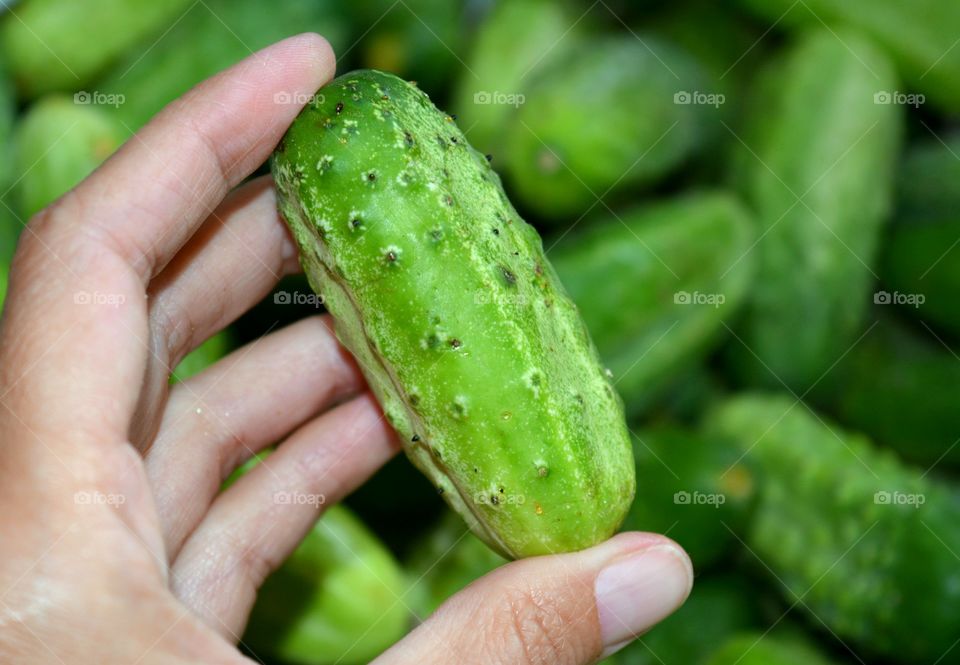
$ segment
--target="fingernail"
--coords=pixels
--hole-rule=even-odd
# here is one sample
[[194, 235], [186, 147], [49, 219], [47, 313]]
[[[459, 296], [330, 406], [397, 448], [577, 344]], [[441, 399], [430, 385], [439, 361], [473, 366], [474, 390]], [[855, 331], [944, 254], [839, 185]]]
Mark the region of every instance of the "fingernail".
[[683, 603], [692, 588], [693, 572], [689, 559], [683, 551], [674, 545], [664, 543], [616, 559], [600, 571], [595, 582], [595, 596], [604, 647], [604, 657], [618, 650], [638, 635], [669, 615]]

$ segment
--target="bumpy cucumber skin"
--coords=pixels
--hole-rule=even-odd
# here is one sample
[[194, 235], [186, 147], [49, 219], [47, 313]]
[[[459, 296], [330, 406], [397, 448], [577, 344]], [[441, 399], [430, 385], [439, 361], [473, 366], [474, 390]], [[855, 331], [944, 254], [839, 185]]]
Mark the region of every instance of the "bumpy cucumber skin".
[[484, 20], [479, 29], [467, 64], [469, 69], [459, 77], [454, 94], [453, 106], [460, 125], [465, 128], [471, 144], [481, 150], [492, 153], [498, 159], [509, 118], [524, 99], [524, 91], [540, 70], [559, 59], [576, 43], [582, 24], [569, 14], [564, 5], [553, 0], [512, 0], [497, 5]]
[[404, 603], [397, 601], [406, 594], [406, 579], [399, 564], [387, 549], [352, 512], [339, 504], [326, 509], [323, 516], [289, 558], [266, 581], [259, 591], [243, 641], [257, 653], [271, 655], [291, 664], [340, 663], [346, 665], [367, 663], [402, 637], [411, 619]]
[[43, 93], [81, 89], [93, 81], [98, 74], [129, 47], [150, 37], [152, 33], [175, 21], [190, 4], [189, 0], [85, 0], [81, 2], [63, 2], [59, 0], [32, 0], [15, 7], [0, 23], [0, 49], [8, 61], [18, 87], [26, 95], [32, 97]]
[[543, 253], [539, 235], [517, 215], [484, 157], [472, 149], [450, 117], [437, 110], [423, 92], [390, 74], [367, 70], [344, 75], [318, 91], [319, 97], [302, 111], [277, 149], [272, 162], [282, 213], [298, 242], [305, 271], [337, 321], [338, 337], [355, 356], [412, 461], [430, 478], [448, 502], [486, 543], [505, 556], [516, 557], [585, 548], [610, 536], [623, 519], [633, 496], [635, 483], [632, 455], [621, 403], [600, 363], [585, 327]]
[[733, 534], [745, 523], [753, 490], [753, 480], [750, 470], [741, 463], [742, 454], [739, 447], [680, 428], [660, 426], [639, 431], [633, 441], [638, 477], [646, 480], [638, 488], [637, 495], [623, 526], [624, 530], [634, 530], [667, 533], [687, 551], [697, 571], [709, 567], [730, 551], [736, 540]]
[[798, 633], [782, 635], [778, 633], [763, 633], [757, 632], [737, 635], [727, 640], [707, 662], [707, 665], [831, 665], [832, 661], [823, 654], [810, 642], [806, 640]]
[[[740, 306], [745, 302], [753, 271], [754, 221], [737, 199], [721, 192], [698, 192], [669, 201], [639, 207], [619, 215], [619, 219], [607, 219], [585, 224], [581, 232], [568, 233], [550, 250], [550, 257], [568, 292], [576, 302], [631, 417], [644, 413], [670, 384], [672, 377], [696, 364], [733, 322]], [[677, 303], [678, 294], [723, 295], [723, 305]]]
[[956, 305], [956, 297], [960, 290], [960, 215], [960, 161], [956, 157], [960, 148], [960, 132], [948, 136], [919, 143], [911, 147], [903, 160], [898, 179], [898, 207], [895, 221], [890, 230], [880, 264], [881, 281], [888, 292], [923, 296], [923, 302], [916, 307], [902, 308], [908, 313], [936, 326], [960, 339], [960, 310]]
[[504, 155], [509, 182], [523, 203], [546, 218], [564, 218], [585, 212], [601, 195], [651, 184], [678, 166], [706, 137], [705, 125], [711, 106], [675, 103], [675, 94], [704, 90], [704, 76], [698, 64], [686, 52], [657, 37], [645, 36], [642, 42], [632, 35], [584, 39], [563, 57], [541, 72], [525, 91], [526, 101], [511, 118]]
[[[754, 512], [745, 535], [748, 546], [779, 580], [788, 599], [797, 600], [849, 645], [856, 645], [866, 654], [879, 654], [910, 663], [932, 663], [948, 651], [960, 633], [960, 570], [955, 553], [960, 551], [960, 501], [955, 491], [904, 465], [890, 453], [873, 448], [862, 438], [829, 426], [787, 397], [747, 395], [726, 401], [705, 420], [706, 434], [726, 438], [742, 447], [746, 463], [753, 467], [756, 490]], [[901, 496], [923, 496], [922, 506], [893, 498], [896, 491]]]
[[182, 18], [155, 42], [143, 43], [127, 52], [97, 85], [99, 92], [123, 95], [124, 102], [115, 109], [116, 117], [133, 130], [140, 128], [165, 106], [203, 80], [235, 64], [255, 51], [295, 34], [312, 31], [322, 34], [338, 53], [347, 48], [346, 27], [333, 0], [207, 0], [190, 8]]
[[960, 384], [960, 365], [933, 335], [921, 328], [915, 332], [888, 315], [873, 320], [857, 345], [837, 363], [811, 393], [816, 403], [847, 426], [863, 432], [879, 443], [894, 448], [903, 459], [928, 467], [935, 465], [940, 469], [960, 466], [960, 446], [954, 445], [960, 435], [960, 411], [957, 407], [956, 395]]
[[615, 655], [602, 661], [602, 665], [703, 665], [716, 646], [740, 632], [758, 627], [759, 612], [750, 593], [752, 586], [748, 579], [735, 576], [708, 576], [697, 579], [689, 597], [676, 612]]
[[75, 186], [111, 155], [125, 140], [127, 133], [101, 106], [76, 104], [69, 96], [51, 95], [38, 100], [21, 119], [15, 130], [14, 143], [14, 167], [17, 173], [22, 175], [16, 184], [14, 193], [18, 211], [25, 218], [31, 216]]
[[746, 201], [756, 210], [761, 235], [753, 252], [758, 255], [757, 274], [745, 318], [735, 367], [749, 383], [777, 387], [784, 383], [799, 391], [807, 390], [853, 343], [871, 301], [878, 240], [891, 207], [893, 169], [899, 144], [902, 110], [896, 105], [875, 104], [874, 94], [896, 85], [888, 59], [869, 42], [854, 34], [837, 35], [824, 29], [808, 32], [765, 72], [754, 100], [755, 115], [749, 121], [733, 170]]
[[[943, 111], [953, 113], [960, 112], [960, 80], [955, 73], [960, 67], [960, 50], [956, 49], [957, 29], [960, 24], [960, 4], [947, 0], [842, 0], [805, 0], [802, 4], [787, 0], [741, 0], [741, 4], [779, 25], [800, 27], [819, 26], [824, 22], [832, 27], [852, 26], [864, 32], [885, 48], [895, 60], [901, 75], [910, 83], [910, 89], [922, 92]], [[885, 88], [892, 92], [898, 88]]]

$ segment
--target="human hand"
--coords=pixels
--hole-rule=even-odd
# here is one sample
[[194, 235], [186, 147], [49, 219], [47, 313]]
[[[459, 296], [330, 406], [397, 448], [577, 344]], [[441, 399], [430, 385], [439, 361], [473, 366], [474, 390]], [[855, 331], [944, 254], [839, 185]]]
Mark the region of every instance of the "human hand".
[[[0, 333], [0, 485], [2, 549], [0, 572], [0, 661], [15, 663], [231, 663], [250, 662], [235, 648], [262, 580], [292, 551], [319, 516], [316, 503], [282, 504], [269, 500], [279, 492], [322, 494], [332, 504], [354, 489], [399, 449], [353, 362], [336, 342], [327, 317], [307, 319], [240, 349], [203, 373], [171, 388], [168, 374], [183, 356], [266, 295], [282, 275], [297, 271], [296, 250], [276, 212], [272, 181], [264, 177], [232, 189], [265, 160], [300, 108], [280, 100], [304, 100], [333, 75], [334, 57], [325, 40], [305, 34], [259, 52], [170, 105], [85, 182], [29, 222], [14, 260]], [[588, 551], [510, 563], [462, 591], [377, 662], [588, 663], [655, 623], [681, 604], [693, 579], [689, 560], [672, 541], [650, 534], [624, 534]], [[222, 481], [254, 453], [283, 439], [275, 453], [221, 494]]]

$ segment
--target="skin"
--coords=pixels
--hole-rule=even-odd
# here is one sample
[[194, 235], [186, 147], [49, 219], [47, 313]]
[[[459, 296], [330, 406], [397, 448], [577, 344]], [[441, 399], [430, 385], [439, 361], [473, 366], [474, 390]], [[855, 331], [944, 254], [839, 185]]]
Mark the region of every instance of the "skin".
[[[0, 333], [0, 557], [0, 662], [69, 663], [250, 663], [236, 648], [260, 583], [296, 546], [321, 513], [316, 503], [270, 501], [276, 491], [323, 495], [328, 506], [356, 488], [399, 448], [352, 360], [336, 342], [329, 318], [311, 318], [270, 334], [184, 382], [170, 387], [167, 375], [183, 356], [265, 296], [282, 275], [298, 270], [296, 249], [277, 213], [272, 181], [262, 178], [233, 189], [268, 156], [301, 107], [275, 103], [278, 92], [302, 100], [333, 76], [334, 58], [325, 40], [306, 34], [271, 46], [202, 84], [163, 111], [82, 184], [36, 216], [24, 231], [13, 264]], [[693, 576], [683, 552], [663, 536], [631, 532], [583, 552], [527, 559], [504, 566], [456, 595], [377, 662], [589, 663], [625, 634], [638, 635], [681, 603]], [[640, 585], [653, 595], [657, 584], [671, 583], [674, 600], [655, 603], [639, 594], [632, 612], [618, 614], [597, 603], [598, 576], [615, 563], [619, 576], [647, 571]], [[256, 451], [282, 441], [275, 454], [221, 494], [221, 482]]]

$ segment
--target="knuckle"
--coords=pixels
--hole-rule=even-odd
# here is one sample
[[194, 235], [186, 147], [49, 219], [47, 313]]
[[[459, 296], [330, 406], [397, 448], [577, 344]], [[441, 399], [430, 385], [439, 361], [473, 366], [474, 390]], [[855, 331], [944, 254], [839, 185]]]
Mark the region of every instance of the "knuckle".
[[501, 653], [505, 655], [505, 662], [518, 663], [525, 665], [541, 665], [576, 662], [570, 658], [580, 651], [571, 632], [571, 625], [574, 621], [562, 600], [553, 594], [533, 586], [521, 585], [505, 589], [494, 612], [491, 627], [492, 639], [484, 641], [489, 645], [499, 645]]

